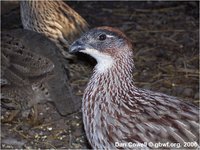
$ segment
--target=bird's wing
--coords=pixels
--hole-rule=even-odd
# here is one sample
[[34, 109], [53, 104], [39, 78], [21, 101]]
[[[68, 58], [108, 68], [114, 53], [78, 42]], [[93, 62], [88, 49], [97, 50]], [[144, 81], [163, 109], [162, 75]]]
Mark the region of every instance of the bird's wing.
[[24, 46], [22, 42], [18, 40], [13, 37], [11, 37], [11, 34], [2, 34], [2, 43], [1, 47], [2, 47], [3, 58], [7, 58], [7, 60], [3, 61], [3, 66], [8, 66], [8, 59], [9, 61], [9, 67], [12, 67], [12, 70], [16, 70], [15, 71], [20, 73], [24, 75], [22, 76], [28, 76], [32, 77], [35, 76], [39, 76], [41, 75], [52, 71], [54, 67], [54, 65], [49, 59], [30, 50], [26, 47]]
[[157, 93], [145, 90], [145, 92], [141, 90], [142, 96], [141, 101], [138, 101], [138, 106], [142, 109], [137, 115], [137, 117], [132, 117], [138, 121], [134, 125], [133, 129], [135, 130], [135, 138], [137, 137], [138, 141], [155, 142], [166, 142], [166, 138], [168, 141], [180, 143], [182, 145], [184, 145], [184, 142], [197, 142], [199, 138], [199, 134], [195, 132], [198, 131], [200, 127], [199, 120], [198, 115], [199, 117], [199, 110], [196, 106], [189, 104], [174, 97], [166, 95], [161, 93]]

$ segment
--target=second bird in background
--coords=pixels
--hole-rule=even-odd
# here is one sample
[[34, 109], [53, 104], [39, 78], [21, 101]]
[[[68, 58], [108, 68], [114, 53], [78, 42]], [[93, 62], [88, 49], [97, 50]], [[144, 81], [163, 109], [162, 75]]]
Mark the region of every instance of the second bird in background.
[[67, 51], [68, 47], [73, 40], [74, 40], [83, 33], [88, 30], [88, 24], [78, 13], [68, 6], [65, 2], [61, 1], [21, 1], [20, 4], [21, 18], [24, 29], [26, 29], [38, 32], [43, 34], [53, 41], [60, 49], [65, 58], [71, 59], [73, 57]]

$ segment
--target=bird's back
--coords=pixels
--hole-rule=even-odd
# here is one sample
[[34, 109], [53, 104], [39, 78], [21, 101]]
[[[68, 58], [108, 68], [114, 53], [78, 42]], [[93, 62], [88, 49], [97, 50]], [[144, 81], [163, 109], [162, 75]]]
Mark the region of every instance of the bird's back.
[[26, 29], [35, 31], [43, 34], [49, 38], [56, 43], [56, 44], [60, 49], [65, 50], [68, 48], [69, 44], [84, 32], [88, 30], [88, 25], [86, 21], [75, 11], [62, 1], [22, 1], [20, 4], [21, 17], [23, 26]]

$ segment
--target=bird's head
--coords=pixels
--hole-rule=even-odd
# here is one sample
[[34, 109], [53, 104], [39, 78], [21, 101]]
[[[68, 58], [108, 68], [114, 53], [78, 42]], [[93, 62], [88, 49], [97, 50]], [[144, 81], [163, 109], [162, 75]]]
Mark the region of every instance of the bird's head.
[[103, 26], [105, 27], [101, 27], [95, 28], [85, 33], [70, 46], [70, 52], [72, 53], [77, 52], [81, 52], [89, 55], [93, 57], [97, 60], [97, 65], [104, 67], [102, 68], [106, 67], [111, 66], [115, 61], [120, 59], [122, 55], [126, 57], [132, 55], [132, 46], [130, 40], [126, 37], [124, 33], [119, 30], [115, 28], [109, 27]]

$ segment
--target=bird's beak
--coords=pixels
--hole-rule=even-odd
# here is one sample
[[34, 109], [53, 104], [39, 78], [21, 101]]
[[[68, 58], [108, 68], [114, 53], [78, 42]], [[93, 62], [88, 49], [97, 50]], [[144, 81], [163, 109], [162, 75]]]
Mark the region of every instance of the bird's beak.
[[73, 42], [69, 49], [70, 54], [71, 53], [75, 53], [77, 52], [84, 51], [86, 49], [85, 44], [84, 45], [81, 41], [80, 43], [80, 40], [75, 40], [77, 41]]

